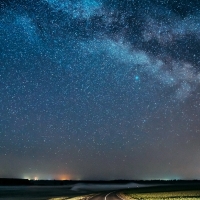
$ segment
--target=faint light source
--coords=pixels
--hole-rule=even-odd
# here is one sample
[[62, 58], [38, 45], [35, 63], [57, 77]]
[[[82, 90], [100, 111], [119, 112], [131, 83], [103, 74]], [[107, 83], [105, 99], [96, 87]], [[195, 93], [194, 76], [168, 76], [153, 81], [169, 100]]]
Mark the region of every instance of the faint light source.
[[34, 177], [34, 180], [38, 180], [38, 177]]
[[28, 177], [24, 177], [24, 179], [26, 179], [30, 180], [30, 178]]
[[70, 179], [69, 175], [65, 174], [62, 174], [56, 178], [58, 178], [58, 180], [69, 180]]

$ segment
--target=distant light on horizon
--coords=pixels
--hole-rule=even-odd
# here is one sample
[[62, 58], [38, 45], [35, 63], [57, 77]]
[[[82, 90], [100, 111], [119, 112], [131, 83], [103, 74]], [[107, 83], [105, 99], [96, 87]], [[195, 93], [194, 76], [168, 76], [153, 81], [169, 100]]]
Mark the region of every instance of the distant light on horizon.
[[26, 179], [31, 180], [31, 178], [29, 177], [23, 177], [23, 179]]
[[56, 179], [59, 180], [70, 180], [70, 176], [66, 174], [64, 174], [56, 176]]

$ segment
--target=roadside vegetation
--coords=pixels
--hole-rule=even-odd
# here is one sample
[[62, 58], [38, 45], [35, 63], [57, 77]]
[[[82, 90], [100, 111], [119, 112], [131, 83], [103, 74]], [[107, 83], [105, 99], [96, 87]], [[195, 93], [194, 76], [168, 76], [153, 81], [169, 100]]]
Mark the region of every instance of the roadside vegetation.
[[128, 199], [131, 200], [164, 200], [187, 200], [195, 200], [200, 199], [200, 191], [184, 191], [186, 192], [181, 191], [178, 191], [174, 192], [166, 192], [152, 193], [148, 193], [130, 194], [128, 195]]
[[73, 197], [62, 197], [52, 198], [48, 200], [88, 200], [92, 197], [96, 195], [97, 194], [92, 194], [88, 195], [84, 195], [71, 198]]
[[126, 190], [122, 192], [119, 194], [121, 198], [121, 199], [128, 200], [195, 200], [200, 199], [200, 191], [199, 186], [195, 185], [191, 186], [192, 185], [183, 185], [173, 186], [169, 185], [168, 187], [167, 185], [165, 186], [159, 187], [161, 186], [149, 187], [134, 189]]

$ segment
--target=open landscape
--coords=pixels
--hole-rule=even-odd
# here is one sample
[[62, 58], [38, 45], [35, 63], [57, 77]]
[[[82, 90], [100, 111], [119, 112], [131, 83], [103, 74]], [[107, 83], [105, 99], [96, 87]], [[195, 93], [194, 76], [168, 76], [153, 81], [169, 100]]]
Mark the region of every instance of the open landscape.
[[175, 183], [166, 183], [166, 182], [158, 184], [152, 183], [148, 181], [143, 183], [144, 184], [134, 182], [130, 183], [78, 183], [69, 185], [61, 186], [11, 186], [0, 186], [0, 199], [4, 200], [65, 200], [69, 199], [70, 200], [119, 200], [175, 200], [183, 200], [193, 200], [200, 199], [200, 183], [196, 181], [197, 182]]
[[74, 185], [62, 186], [48, 186], [42, 185], [44, 186], [40, 186], [34, 185], [36, 186], [30, 185], [32, 186], [0, 186], [0, 199], [4, 200], [47, 200], [51, 199], [64, 197], [66, 199], [70, 199], [77, 200], [82, 199], [86, 199], [92, 195], [93, 195], [93, 191], [79, 190], [71, 190]]
[[155, 187], [145, 188], [135, 189], [124, 191], [120, 193], [122, 198], [126, 200], [195, 200], [200, 199], [200, 185], [178, 185], [174, 186], [167, 186]]
[[137, 200], [195, 200], [200, 199], [200, 191], [198, 190], [194, 190], [196, 191], [183, 191], [165, 192], [155, 192], [153, 191], [148, 193], [148, 192], [141, 193], [133, 192], [135, 193], [130, 193], [127, 197], [127, 199]]

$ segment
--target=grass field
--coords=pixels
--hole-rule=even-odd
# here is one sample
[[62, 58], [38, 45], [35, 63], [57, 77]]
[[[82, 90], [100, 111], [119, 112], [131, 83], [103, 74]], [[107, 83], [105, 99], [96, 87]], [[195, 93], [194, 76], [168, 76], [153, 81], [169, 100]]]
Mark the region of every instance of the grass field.
[[195, 200], [200, 199], [200, 191], [177, 191], [175, 192], [167, 192], [151, 193], [147, 193], [133, 194], [129, 195], [129, 199], [132, 200], [136, 199], [143, 200], [161, 200], [174, 200], [178, 199], [180, 200], [184, 199], [191, 200]]
[[[110, 187], [110, 191], [107, 190], [103, 191], [96, 190], [98, 191], [91, 190], [93, 191], [85, 190], [71, 190], [71, 186], [18, 186], [20, 187], [14, 186], [10, 186], [0, 187], [0, 200], [89, 200], [92, 195], [101, 193], [106, 194], [114, 191], [124, 200], [183, 200], [195, 200], [200, 199], [200, 183], [175, 184], [161, 184], [157, 185], [147, 183], [149, 184], [142, 184], [135, 188], [129, 189], [121, 189], [117, 190], [116, 188]], [[106, 184], [107, 188], [109, 186]]]
[[86, 197], [84, 196], [88, 194], [86, 193], [85, 193], [77, 191], [73, 191], [72, 192], [71, 187], [65, 186], [6, 186], [4, 187], [0, 187], [0, 200], [47, 200], [51, 199], [60, 200], [70, 199], [75, 200], [82, 200], [78, 197], [82, 196]]
[[89, 195], [84, 195], [71, 198], [67, 197], [63, 197], [53, 198], [48, 199], [50, 200], [88, 200], [96, 194], [91, 194]]
[[127, 190], [122, 193], [121, 192], [121, 197], [126, 200], [198, 200], [196, 199], [200, 200], [200, 189], [199, 185], [185, 185], [171, 186], [172, 185], [168, 186], [156, 187], [142, 188]]

